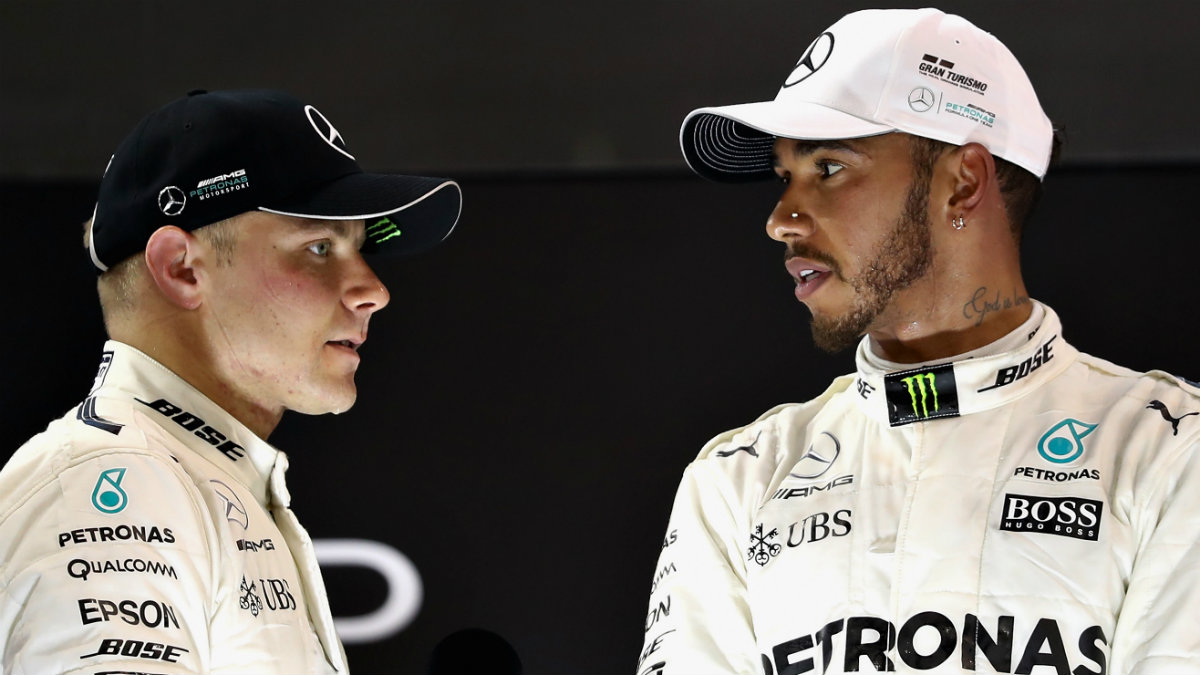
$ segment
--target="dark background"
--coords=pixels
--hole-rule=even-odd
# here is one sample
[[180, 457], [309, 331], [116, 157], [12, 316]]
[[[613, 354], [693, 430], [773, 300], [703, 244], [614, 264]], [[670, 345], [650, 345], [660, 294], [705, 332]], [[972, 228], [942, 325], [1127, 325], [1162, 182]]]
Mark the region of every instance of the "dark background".
[[[462, 224], [445, 246], [422, 258], [376, 270], [392, 292], [392, 305], [374, 318], [359, 377], [360, 403], [342, 416], [288, 416], [271, 440], [293, 458], [289, 479], [296, 511], [315, 538], [359, 538], [385, 542], [413, 560], [423, 579], [424, 601], [415, 622], [386, 640], [346, 646], [356, 672], [419, 673], [439, 639], [468, 625], [494, 629], [517, 647], [529, 673], [629, 673], [637, 661], [650, 579], [679, 474], [705, 440], [782, 402], [807, 400], [853, 366], [850, 354], [827, 357], [811, 347], [805, 309], [794, 300], [779, 248], [763, 231], [777, 185], [718, 186], [690, 176], [677, 153], [677, 125], [694, 106], [769, 99], [809, 40], [852, 6], [795, 2], [656, 2], [631, 3], [342, 3], [6, 2], [0, 6], [0, 220], [7, 252], [0, 276], [5, 295], [0, 460], [87, 394], [104, 337], [79, 225], [90, 214], [99, 173], [121, 137], [145, 112], [195, 87], [268, 86], [287, 89], [314, 103], [337, 125], [364, 167], [454, 176], [466, 193]], [[962, 2], [943, 4], [997, 34], [1026, 65], [1050, 116], [1068, 129], [1067, 151], [1027, 232], [1023, 259], [1030, 292], [1060, 312], [1069, 342], [1123, 365], [1198, 378], [1195, 253], [1200, 243], [1193, 211], [1200, 178], [1200, 126], [1194, 125], [1197, 11], [1176, 2]], [[326, 574], [335, 615], [370, 613], [385, 589], [381, 578], [360, 568], [332, 568]]]

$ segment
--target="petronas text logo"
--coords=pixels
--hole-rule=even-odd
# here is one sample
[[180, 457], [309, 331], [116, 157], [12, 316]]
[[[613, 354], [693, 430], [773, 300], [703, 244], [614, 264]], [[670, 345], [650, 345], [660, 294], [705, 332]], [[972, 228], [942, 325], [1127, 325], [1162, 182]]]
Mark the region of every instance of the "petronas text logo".
[[938, 399], [937, 380], [935, 373], [923, 373], [901, 379], [911, 397], [913, 414], [919, 418], [926, 419], [930, 416], [929, 402], [933, 404], [933, 412], [938, 412], [940, 408]]

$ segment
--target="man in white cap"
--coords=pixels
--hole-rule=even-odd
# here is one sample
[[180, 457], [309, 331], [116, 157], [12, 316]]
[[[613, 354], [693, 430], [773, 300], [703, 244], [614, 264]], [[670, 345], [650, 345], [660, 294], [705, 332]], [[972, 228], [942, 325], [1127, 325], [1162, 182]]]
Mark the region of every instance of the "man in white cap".
[[454, 180], [364, 173], [339, 132], [318, 109], [284, 93], [272, 91], [196, 91], [149, 114], [118, 147], [100, 183], [97, 205], [86, 236], [108, 334], [98, 373], [86, 400], [21, 447], [0, 472], [0, 671], [7, 673], [327, 673], [348, 671], [311, 542], [294, 515], [284, 478], [288, 458], [265, 441], [287, 410], [315, 414], [346, 411], [356, 400], [355, 374], [371, 316], [389, 302], [389, 293], [364, 259], [364, 254], [412, 254], [430, 248], [448, 236], [458, 219], [462, 195]]
[[808, 403], [777, 406], [750, 425], [714, 437], [684, 473], [653, 580], [638, 673], [820, 673], [910, 671], [1086, 674], [1200, 672], [1200, 415], [1200, 389], [1163, 372], [1136, 373], [1079, 352], [1066, 341], [1056, 313], [1027, 295], [1019, 266], [1019, 239], [1055, 147], [1053, 130], [1020, 64], [998, 40], [959, 17], [926, 9], [855, 11], [812, 41], [773, 101], [695, 110], [684, 121], [681, 139], [688, 165], [704, 177], [724, 181], [782, 179], [781, 198], [766, 223], [767, 235], [784, 244], [797, 298], [810, 309], [815, 343], [827, 351], [856, 346], [856, 373], [836, 379], [825, 393]]

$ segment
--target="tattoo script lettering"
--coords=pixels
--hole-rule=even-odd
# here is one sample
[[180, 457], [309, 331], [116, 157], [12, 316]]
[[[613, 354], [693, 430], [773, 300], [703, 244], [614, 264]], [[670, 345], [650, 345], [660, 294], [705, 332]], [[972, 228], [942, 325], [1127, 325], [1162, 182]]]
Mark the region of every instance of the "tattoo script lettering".
[[974, 293], [971, 298], [963, 307], [963, 316], [969, 320], [973, 319], [976, 326], [980, 325], [988, 313], [1014, 308], [1031, 302], [1030, 298], [1014, 292], [1002, 297], [1000, 290], [995, 291], [993, 300], [989, 289], [985, 286], [981, 286]]

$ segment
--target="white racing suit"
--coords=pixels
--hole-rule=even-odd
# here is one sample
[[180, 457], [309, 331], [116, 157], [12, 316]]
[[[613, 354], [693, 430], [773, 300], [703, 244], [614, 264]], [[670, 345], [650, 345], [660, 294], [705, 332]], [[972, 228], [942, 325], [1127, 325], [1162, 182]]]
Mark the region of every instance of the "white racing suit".
[[312, 544], [291, 510], [284, 480], [287, 458], [163, 366], [129, 346], [109, 340], [93, 390], [84, 402], [21, 447], [0, 473], [0, 670], [7, 675], [43, 675], [51, 673], [325, 673], [346, 671], [344, 651], [334, 629]]
[[749, 426], [720, 435], [707, 444], [683, 475], [652, 584], [638, 674], [913, 672], [989, 672], [1049, 675], [1200, 673], [1200, 390], [1163, 372], [1137, 373], [1081, 353], [1063, 340], [1059, 319], [1046, 307], [1044, 318], [1020, 349], [996, 355], [889, 373], [869, 366], [860, 342], [857, 374], [840, 378], [813, 402], [777, 406]]

